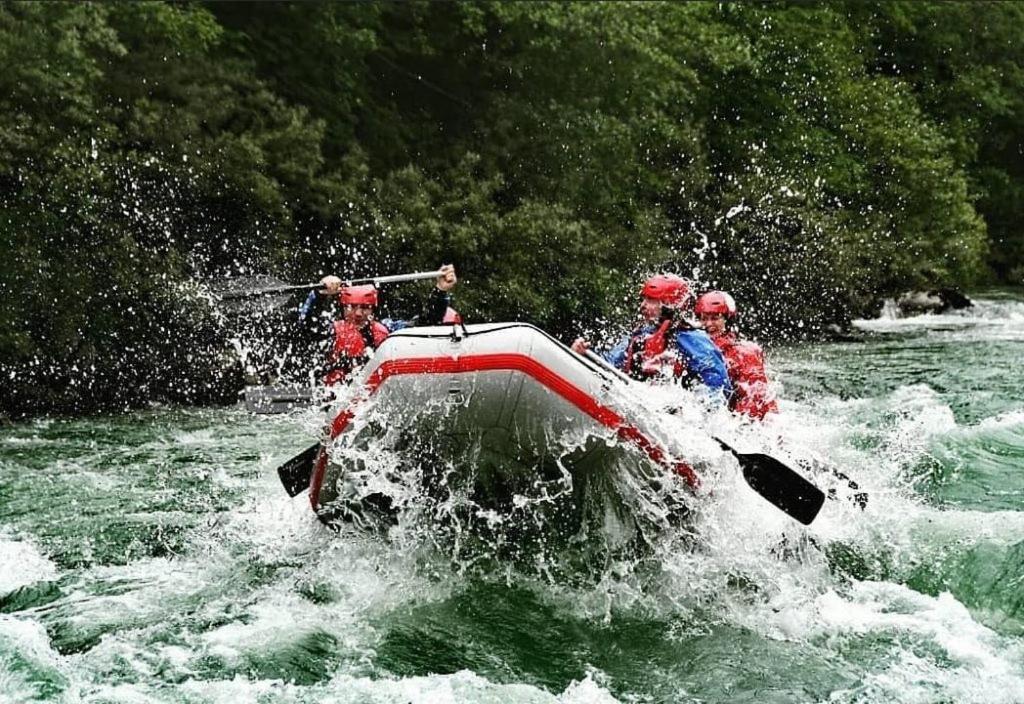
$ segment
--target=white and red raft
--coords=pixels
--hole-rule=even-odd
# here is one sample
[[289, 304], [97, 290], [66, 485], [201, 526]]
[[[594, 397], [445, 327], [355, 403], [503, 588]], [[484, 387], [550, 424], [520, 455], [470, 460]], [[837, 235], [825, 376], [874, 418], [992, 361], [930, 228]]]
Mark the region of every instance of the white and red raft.
[[508, 518], [522, 505], [560, 504], [556, 511], [574, 514], [576, 527], [584, 514], [606, 526], [613, 513], [624, 523], [634, 524], [636, 503], [665, 514], [664, 505], [651, 501], [651, 492], [682, 494], [698, 487], [698, 478], [678, 448], [652, 428], [650, 414], [631, 412], [621, 393], [621, 383], [609, 371], [576, 354], [536, 327], [521, 323], [406, 328], [385, 339], [354, 383], [354, 392], [332, 412], [326, 436], [315, 461], [308, 493], [313, 510], [328, 523], [350, 515], [352, 507], [369, 498], [390, 510], [405, 499], [397, 486], [408, 487], [410, 475], [423, 491], [408, 500], [429, 499], [449, 508], [462, 503], [463, 510]]

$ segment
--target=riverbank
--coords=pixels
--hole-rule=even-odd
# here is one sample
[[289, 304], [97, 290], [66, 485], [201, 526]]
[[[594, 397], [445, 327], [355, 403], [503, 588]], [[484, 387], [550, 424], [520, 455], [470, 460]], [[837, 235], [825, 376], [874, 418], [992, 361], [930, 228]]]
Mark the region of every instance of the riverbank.
[[[0, 364], [0, 373], [7, 381], [0, 393], [0, 425], [34, 417], [71, 417], [105, 414], [128, 413], [156, 405], [226, 406], [236, 403], [247, 384], [264, 384], [276, 378], [282, 368], [304, 368], [316, 361], [304, 361], [298, 357], [312, 352], [294, 347], [290, 298], [237, 305], [224, 312], [207, 296], [195, 300], [176, 321], [175, 334], [142, 351], [109, 347], [72, 363], [44, 362], [40, 359], [27, 366]], [[862, 338], [865, 328], [848, 319], [820, 327], [796, 326], [785, 335], [753, 336], [770, 349], [797, 341], [855, 341]], [[892, 298], [877, 305], [879, 320], [907, 317]], [[1017, 296], [1024, 290], [1002, 287], [969, 293], [968, 297]], [[755, 306], [741, 318], [741, 328], [750, 333], [744, 322], [756, 313]], [[567, 341], [579, 333], [577, 327], [561, 337]], [[619, 334], [612, 329], [609, 339]]]

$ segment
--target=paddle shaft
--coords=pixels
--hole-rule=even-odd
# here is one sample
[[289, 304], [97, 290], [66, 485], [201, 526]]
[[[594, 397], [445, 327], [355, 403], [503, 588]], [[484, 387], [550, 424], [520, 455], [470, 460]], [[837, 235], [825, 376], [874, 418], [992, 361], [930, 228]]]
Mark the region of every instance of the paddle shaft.
[[585, 352], [585, 356], [616, 376], [627, 385], [631, 385], [634, 380], [622, 371], [613, 365], [602, 357], [588, 348]]
[[[382, 276], [344, 281], [344, 286], [359, 285], [371, 283], [375, 286], [392, 283], [397, 283], [436, 278], [442, 275], [442, 271], [419, 272], [405, 274]], [[228, 300], [252, 296], [269, 295], [318, 289], [324, 287], [322, 282], [296, 285], [287, 285], [254, 290], [227, 292], [219, 296], [223, 300]]]

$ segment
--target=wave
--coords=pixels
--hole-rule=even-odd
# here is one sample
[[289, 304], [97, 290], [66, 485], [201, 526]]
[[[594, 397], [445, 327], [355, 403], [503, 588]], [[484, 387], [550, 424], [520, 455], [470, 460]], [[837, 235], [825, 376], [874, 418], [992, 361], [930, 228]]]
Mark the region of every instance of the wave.
[[0, 572], [0, 599], [21, 588], [41, 582], [56, 580], [58, 571], [56, 565], [52, 562], [30, 541], [19, 539], [0, 533], [0, 565], [6, 566]]
[[833, 590], [823, 594], [813, 604], [818, 616], [813, 628], [820, 638], [841, 649], [850, 648], [842, 640], [874, 641], [884, 654], [874, 672], [865, 672], [861, 686], [833, 694], [831, 701], [932, 701], [939, 692], [941, 699], [962, 702], [1019, 702], [1024, 700], [1024, 672], [1020, 667], [1024, 650], [1019, 641], [999, 635], [976, 621], [968, 610], [947, 591], [931, 597], [902, 585], [885, 582], [861, 582], [852, 584], [843, 597]]
[[975, 298], [973, 307], [941, 313], [927, 313], [903, 317], [890, 300], [883, 307], [881, 317], [873, 319], [860, 319], [852, 321], [855, 328], [876, 333], [933, 332], [937, 333], [976, 330], [981, 334], [1002, 339], [1020, 340], [1024, 334], [1024, 301], [1011, 297], [988, 297]]

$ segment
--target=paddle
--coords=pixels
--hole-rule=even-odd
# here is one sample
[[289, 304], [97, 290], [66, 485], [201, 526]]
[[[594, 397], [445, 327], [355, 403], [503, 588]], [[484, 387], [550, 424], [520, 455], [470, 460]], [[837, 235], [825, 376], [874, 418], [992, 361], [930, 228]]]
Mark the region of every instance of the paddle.
[[780, 461], [766, 454], [756, 453], [740, 453], [719, 438], [711, 436], [721, 447], [735, 456], [741, 467], [743, 477], [752, 489], [778, 508], [803, 524], [808, 525], [812, 522], [820, 510], [826, 495], [812, 483]]
[[319, 442], [306, 449], [277, 468], [278, 475], [287, 493], [292, 497], [296, 496], [309, 487], [314, 461], [315, 463], [320, 447]]
[[[750, 487], [768, 501], [784, 512], [805, 525], [810, 524], [818, 514], [826, 495], [812, 483], [777, 459], [763, 453], [741, 453], [719, 438], [711, 436], [721, 447], [735, 456], [741, 467], [743, 477]], [[609, 371], [628, 385], [633, 385], [633, 380], [594, 352], [587, 350], [585, 356]]]
[[[231, 300], [253, 296], [269, 295], [300, 291], [307, 291], [322, 288], [324, 283], [319, 282], [310, 284], [286, 285], [253, 290], [241, 290], [224, 292], [218, 296], [223, 300]], [[442, 275], [442, 271], [431, 271], [397, 275], [383, 276], [345, 281], [342, 284], [346, 286], [371, 283], [378, 287], [383, 284], [404, 282], [435, 278]]]

